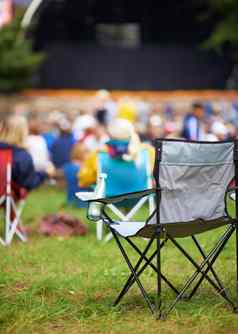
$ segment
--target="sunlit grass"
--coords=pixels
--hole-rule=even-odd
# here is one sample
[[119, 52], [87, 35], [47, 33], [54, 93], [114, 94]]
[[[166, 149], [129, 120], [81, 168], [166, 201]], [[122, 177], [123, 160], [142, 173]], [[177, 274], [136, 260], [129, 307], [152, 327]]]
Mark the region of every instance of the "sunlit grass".
[[[16, 238], [9, 248], [1, 247], [0, 282], [0, 333], [8, 334], [13, 333], [25, 334], [32, 333], [48, 334], [55, 333], [79, 334], [84, 333], [200, 333], [238, 333], [238, 318], [208, 284], [204, 283], [193, 300], [180, 302], [166, 321], [155, 321], [149, 312], [137, 288], [133, 287], [119, 306], [112, 307], [113, 302], [127, 278], [128, 271], [114, 242], [105, 243], [96, 241], [94, 224], [86, 221], [84, 210], [66, 208], [64, 193], [57, 188], [45, 187], [30, 195], [24, 213], [24, 221], [26, 225], [32, 228], [32, 233], [27, 244], [20, 243]], [[61, 211], [71, 213], [84, 221], [89, 227], [89, 233], [84, 237], [60, 238], [49, 238], [38, 235], [37, 231], [39, 219], [44, 215]], [[184, 279], [192, 272], [193, 268], [170, 243], [163, 251], [163, 270], [178, 288], [182, 287]], [[226, 248], [224, 253], [218, 261], [215, 267], [220, 274], [234, 299], [238, 302], [235, 287], [236, 274], [235, 269], [235, 246], [233, 238]], [[156, 284], [156, 277], [152, 271], [148, 271], [143, 277], [143, 281], [150, 294], [154, 295]], [[205, 248], [209, 249], [223, 229], [200, 236], [201, 243]], [[163, 285], [163, 295], [167, 305], [174, 296], [167, 286]], [[180, 241], [187, 250], [192, 251], [192, 242], [187, 238]], [[197, 251], [192, 254], [197, 261], [202, 260]], [[130, 251], [131, 256], [134, 262], [136, 258], [135, 253]], [[146, 240], [140, 240], [139, 243], [145, 244]]]

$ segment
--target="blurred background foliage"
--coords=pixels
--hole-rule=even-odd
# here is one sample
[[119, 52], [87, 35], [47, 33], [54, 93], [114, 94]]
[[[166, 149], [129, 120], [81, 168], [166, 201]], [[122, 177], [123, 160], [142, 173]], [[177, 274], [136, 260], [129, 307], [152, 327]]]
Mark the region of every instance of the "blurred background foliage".
[[[119, 14], [113, 6], [108, 6], [105, 0], [103, 7], [101, 2], [94, 1], [97, 6], [95, 13], [90, 11], [90, 1], [86, 1], [84, 5], [75, 1], [52, 1], [46, 1], [38, 13], [37, 19], [33, 21], [28, 30], [26, 38], [20, 24], [21, 18], [26, 8], [18, 5], [14, 8], [17, 18], [0, 30], [0, 92], [13, 92], [34, 86], [37, 80], [44, 86], [41, 80], [41, 71], [37, 71], [45, 57], [42, 52], [48, 52], [48, 46], [52, 46], [53, 42], [65, 44], [65, 40], [73, 45], [85, 40], [90, 35], [92, 39], [90, 42], [96, 45], [95, 38], [89, 34], [96, 31], [96, 23], [116, 21], [119, 17], [121, 22], [126, 22], [134, 18], [142, 29], [142, 45], [146, 48], [147, 43], [155, 42], [163, 47], [170, 44], [175, 46], [186, 45], [191, 49], [200, 45], [208, 49], [215, 49], [234, 66], [225, 88], [238, 88], [238, 0], [196, 0], [176, 2], [175, 0], [169, 0], [165, 6], [158, 7], [155, 1], [150, 1], [145, 5], [137, 4], [135, 8], [127, 8], [122, 2], [118, 1], [118, 6], [122, 9]], [[71, 79], [78, 88], [80, 80], [76, 76]], [[77, 45], [72, 49], [75, 53], [79, 52]], [[84, 9], [81, 14], [76, 10], [78, 7]], [[191, 61], [197, 62], [196, 58], [191, 58]], [[18, 0], [18, 4], [26, 1]], [[68, 70], [66, 58], [66, 72]], [[32, 50], [40, 50], [40, 53]], [[62, 73], [65, 68], [61, 67]], [[39, 75], [34, 76], [34, 72]], [[175, 28], [179, 25], [179, 29]]]
[[32, 47], [31, 41], [25, 38], [24, 32], [21, 27], [20, 23], [21, 21], [20, 17], [17, 17], [10, 23], [1, 28], [0, 37], [0, 92], [7, 93], [18, 91], [22, 89], [30, 87], [32, 83], [32, 77], [34, 73], [43, 61], [44, 57], [43, 53], [37, 53], [33, 52]]
[[238, 64], [238, 0], [209, 0], [209, 10], [207, 14], [208, 19], [210, 15], [217, 16], [217, 22], [210, 36], [204, 43], [205, 47], [212, 48], [218, 50], [222, 50], [226, 49], [234, 62]]

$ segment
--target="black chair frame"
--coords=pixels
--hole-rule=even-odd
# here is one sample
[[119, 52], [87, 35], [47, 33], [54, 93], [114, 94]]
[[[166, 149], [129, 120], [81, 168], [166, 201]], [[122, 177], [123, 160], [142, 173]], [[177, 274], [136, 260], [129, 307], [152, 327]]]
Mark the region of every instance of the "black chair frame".
[[[104, 204], [101, 217], [110, 230], [122, 255], [125, 260], [130, 271], [130, 275], [125, 283], [123, 288], [115, 301], [114, 305], [117, 305], [136, 282], [140, 291], [152, 314], [158, 319], [165, 319], [174, 308], [178, 302], [183, 299], [189, 300], [193, 297], [205, 279], [215, 290], [231, 307], [234, 311], [238, 310], [236, 305], [229, 295], [221, 280], [213, 267], [216, 261], [234, 232], [236, 235], [235, 247], [236, 245], [236, 286], [238, 294], [238, 186], [233, 189], [235, 189], [236, 199], [235, 198], [236, 219], [230, 219], [224, 232], [217, 241], [212, 249], [207, 254], [203, 249], [195, 235], [190, 236], [195, 246], [201, 255], [202, 259], [202, 263], [197, 263], [193, 258], [175, 238], [169, 234], [164, 225], [160, 223], [160, 218], [159, 209], [161, 197], [161, 191], [159, 180], [159, 167], [162, 150], [162, 141], [156, 140], [156, 161], [154, 169], [154, 176], [156, 185], [155, 189], [151, 190], [123, 195], [105, 199], [96, 200]], [[113, 228], [113, 224], [117, 223], [107, 213], [106, 208], [106, 204], [119, 202], [125, 198], [132, 198], [152, 195], [150, 194], [155, 192], [157, 207], [153, 214], [156, 215], [156, 223], [153, 236], [148, 241], [143, 251], [133, 242], [133, 238], [127, 237], [123, 239], [138, 253], [139, 257], [135, 265], [133, 265], [118, 235]], [[161, 271], [161, 251], [169, 240], [185, 257], [194, 267], [195, 271], [186, 281], [180, 290], [175, 287]], [[157, 279], [156, 296], [153, 302], [141, 282], [140, 277], [147, 267], [152, 268], [156, 273]], [[176, 297], [172, 303], [165, 309], [162, 304], [162, 280], [175, 293]], [[238, 142], [235, 141], [234, 150], [235, 182], [238, 185]], [[155, 243], [155, 249], [149, 257], [147, 255], [149, 251]], [[195, 282], [196, 283], [190, 292], [186, 294]], [[152, 262], [155, 258], [155, 263]], [[207, 275], [211, 273], [212, 276]], [[150, 216], [147, 221], [152, 217]]]

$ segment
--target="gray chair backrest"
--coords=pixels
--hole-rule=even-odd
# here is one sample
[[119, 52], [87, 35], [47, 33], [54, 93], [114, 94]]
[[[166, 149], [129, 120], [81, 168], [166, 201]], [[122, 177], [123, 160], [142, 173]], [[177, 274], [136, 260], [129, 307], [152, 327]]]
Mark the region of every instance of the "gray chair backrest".
[[229, 183], [234, 177], [234, 142], [217, 142], [213, 143], [201, 142], [193, 142], [162, 140], [161, 142], [162, 146], [158, 153], [159, 162], [158, 175], [154, 176], [159, 178], [159, 184], [162, 189], [160, 207], [160, 223], [190, 222], [199, 219], [207, 221], [225, 217], [225, 194]]

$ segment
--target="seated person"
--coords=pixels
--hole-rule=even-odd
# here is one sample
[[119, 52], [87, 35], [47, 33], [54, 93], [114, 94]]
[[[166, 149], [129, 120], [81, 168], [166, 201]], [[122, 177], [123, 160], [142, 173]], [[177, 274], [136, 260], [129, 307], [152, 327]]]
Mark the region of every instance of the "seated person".
[[70, 156], [71, 157], [71, 161], [64, 164], [63, 169], [64, 177], [66, 182], [67, 192], [67, 202], [70, 204], [76, 205], [78, 207], [84, 207], [88, 204], [78, 199], [75, 195], [76, 192], [83, 191], [88, 191], [88, 188], [83, 188], [79, 187], [78, 182], [77, 176], [80, 171], [80, 167], [83, 162], [85, 159], [88, 153], [88, 151], [86, 147], [83, 143], [78, 143], [73, 146]]
[[42, 171], [36, 171], [34, 167], [32, 158], [25, 148], [28, 134], [28, 126], [27, 121], [24, 117], [20, 116], [10, 116], [0, 120], [0, 149], [4, 149], [8, 148], [12, 149], [13, 154], [12, 173], [12, 181], [17, 195], [18, 193], [20, 197], [20, 191], [16, 190], [23, 188], [27, 191], [30, 191], [37, 187], [45, 181], [48, 177], [52, 177], [54, 174], [54, 168], [51, 166]]
[[44, 115], [44, 117], [45, 118], [41, 119], [41, 124], [42, 132], [41, 134], [45, 141], [47, 146], [48, 151], [51, 153], [51, 150], [54, 143], [57, 138], [58, 134], [57, 133], [57, 129], [53, 121], [51, 121], [51, 117], [50, 119], [51, 114], [47, 115]]
[[49, 153], [45, 139], [41, 136], [41, 119], [37, 116], [33, 115], [29, 120], [29, 134], [26, 142], [26, 146], [27, 150], [31, 155], [35, 169], [40, 171], [45, 169], [49, 166], [48, 165], [52, 164], [50, 160]]
[[55, 168], [62, 168], [65, 163], [70, 162], [70, 152], [72, 148], [75, 143], [75, 140], [71, 130], [71, 125], [67, 118], [62, 118], [58, 120], [59, 134], [57, 138], [54, 142], [51, 148], [51, 158]]
[[152, 172], [154, 156], [154, 150], [149, 144], [141, 144], [138, 136], [135, 131], [133, 125], [128, 120], [122, 119], [116, 119], [109, 127], [108, 131], [110, 136], [110, 140], [106, 144], [104, 148], [95, 152], [91, 153], [82, 166], [79, 175], [80, 186], [85, 187], [96, 183], [98, 173], [105, 173], [109, 176], [105, 179], [106, 184], [106, 191], [105, 196], [113, 196], [125, 193], [146, 190], [148, 187], [148, 180]]

